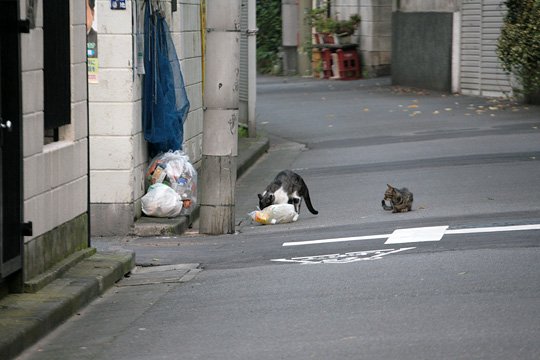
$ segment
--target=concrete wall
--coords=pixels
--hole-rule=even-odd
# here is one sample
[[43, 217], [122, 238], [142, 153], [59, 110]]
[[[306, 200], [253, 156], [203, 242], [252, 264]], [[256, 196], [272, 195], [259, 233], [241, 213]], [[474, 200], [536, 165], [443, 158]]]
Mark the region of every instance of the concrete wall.
[[[99, 65], [98, 84], [89, 84], [90, 114], [91, 213], [92, 235], [117, 235], [130, 233], [135, 220], [141, 216], [140, 198], [144, 195], [144, 175], [148, 162], [147, 146], [142, 129], [142, 86], [143, 76], [139, 74], [134, 63], [135, 53], [134, 45], [136, 29], [133, 25], [137, 16], [134, 5], [143, 6], [143, 1], [127, 1], [127, 11], [110, 10], [110, 0], [98, 0], [96, 6], [98, 29]], [[189, 115], [184, 125], [184, 150], [198, 168], [202, 151], [202, 77], [200, 15], [200, 0], [186, 0], [177, 2], [178, 10], [172, 14], [170, 1], [161, 1], [173, 38], [180, 59], [188, 96], [191, 104]]]
[[[87, 159], [88, 155], [86, 65], [86, 32], [85, 28], [86, 6], [85, 0], [72, 0], [70, 9], [71, 31], [70, 35], [71, 59], [71, 124], [60, 127], [59, 132], [60, 141], [44, 145], [44, 104], [43, 91], [44, 87], [43, 66], [43, 1], [37, 1], [36, 27], [27, 34], [21, 34], [21, 48], [23, 103], [23, 122], [24, 222], [33, 222], [33, 236], [24, 237], [24, 267], [25, 281], [44, 271], [58, 261], [77, 250], [87, 247], [88, 241], [87, 223], [88, 185]], [[26, 1], [21, 0], [21, 18], [26, 18]]]

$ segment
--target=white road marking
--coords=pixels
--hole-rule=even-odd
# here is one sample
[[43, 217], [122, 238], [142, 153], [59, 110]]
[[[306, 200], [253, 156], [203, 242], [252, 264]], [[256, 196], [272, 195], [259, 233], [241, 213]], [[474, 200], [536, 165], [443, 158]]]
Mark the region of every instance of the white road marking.
[[528, 225], [521, 225], [507, 226], [491, 227], [475, 228], [459, 229], [449, 230], [445, 231], [445, 234], [453, 235], [454, 234], [467, 234], [478, 233], [501, 232], [513, 231], [536, 230], [540, 230], [540, 224], [532, 224]]
[[361, 236], [325, 239], [293, 242], [286, 242], [282, 244], [283, 247], [292, 246], [310, 245], [341, 242], [381, 239], [388, 239], [384, 244], [392, 244], [416, 242], [427, 241], [440, 241], [443, 235], [470, 234], [479, 233], [506, 232], [515, 231], [540, 230], [540, 224], [530, 224], [526, 225], [517, 225], [458, 229], [454, 229], [448, 230], [448, 225], [442, 226], [404, 229], [397, 229], [391, 234], [385, 234]]
[[279, 262], [295, 263], [306, 264], [342, 264], [360, 261], [373, 260], [378, 260], [383, 258], [383, 256], [409, 250], [416, 248], [414, 247], [407, 247], [409, 248], [373, 250], [352, 252], [350, 252], [343, 254], [331, 254], [310, 256], [296, 257], [289, 259], [284, 258], [278, 259], [273, 259], [270, 261]]
[[363, 240], [382, 239], [388, 238], [391, 234], [384, 234], [382, 235], [358, 236], [352, 237], [348, 237], [328, 239], [314, 240], [307, 241], [291, 242], [287, 242], [283, 243], [283, 247], [291, 246], [310, 245], [315, 244], [332, 243], [336, 242], [355, 241]]
[[414, 228], [402, 229], [398, 229], [393, 232], [389, 237], [385, 244], [396, 244], [418, 242], [436, 241], [440, 241], [444, 235], [446, 230], [447, 230], [448, 226], [435, 226], [433, 227]]

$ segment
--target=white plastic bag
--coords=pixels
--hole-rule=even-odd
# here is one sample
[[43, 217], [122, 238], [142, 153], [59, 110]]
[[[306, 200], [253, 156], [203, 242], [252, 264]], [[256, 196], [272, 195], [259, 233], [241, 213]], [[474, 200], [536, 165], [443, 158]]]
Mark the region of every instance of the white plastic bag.
[[181, 196], [175, 192], [172, 188], [162, 183], [157, 183], [150, 186], [147, 193], [141, 198], [142, 206], [142, 210], [147, 216], [160, 217], [175, 217], [181, 214], [183, 204]]
[[253, 221], [263, 224], [273, 224], [288, 223], [292, 222], [297, 221], [299, 215], [295, 212], [294, 205], [290, 204], [274, 204], [276, 205], [271, 205], [261, 210], [254, 211], [249, 213], [249, 215]]

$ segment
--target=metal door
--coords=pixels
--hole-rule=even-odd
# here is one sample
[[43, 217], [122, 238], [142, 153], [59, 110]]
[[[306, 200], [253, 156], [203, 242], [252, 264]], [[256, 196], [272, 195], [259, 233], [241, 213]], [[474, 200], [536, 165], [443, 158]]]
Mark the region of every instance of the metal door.
[[22, 258], [23, 240], [21, 231], [22, 209], [22, 203], [21, 128], [21, 79], [20, 56], [20, 31], [25, 31], [21, 26], [25, 24], [19, 20], [18, 0], [1, 0], [0, 5], [0, 281], [22, 269]]

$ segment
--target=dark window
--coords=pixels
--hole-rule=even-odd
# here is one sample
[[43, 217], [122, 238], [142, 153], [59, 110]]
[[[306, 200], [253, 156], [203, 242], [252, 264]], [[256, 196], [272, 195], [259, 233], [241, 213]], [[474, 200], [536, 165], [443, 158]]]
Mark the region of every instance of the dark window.
[[46, 140], [58, 141], [58, 128], [63, 125], [69, 124], [71, 116], [71, 88], [70, 83], [71, 79], [70, 74], [71, 69], [70, 58], [70, 21], [69, 0], [56, 0], [52, 1], [43, 1], [44, 55], [44, 111], [45, 133]]

